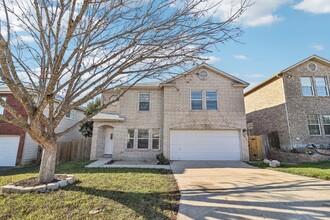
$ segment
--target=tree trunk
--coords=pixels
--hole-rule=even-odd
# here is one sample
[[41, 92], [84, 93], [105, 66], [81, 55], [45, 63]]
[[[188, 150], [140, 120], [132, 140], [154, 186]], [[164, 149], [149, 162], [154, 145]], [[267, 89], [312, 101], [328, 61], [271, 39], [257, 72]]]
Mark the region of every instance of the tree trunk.
[[38, 179], [40, 183], [48, 183], [54, 180], [55, 176], [54, 177], [55, 172], [56, 160], [57, 148], [57, 144], [55, 143], [50, 146], [48, 146], [45, 148], [43, 148], [43, 150], [40, 167], [39, 173], [39, 177]]

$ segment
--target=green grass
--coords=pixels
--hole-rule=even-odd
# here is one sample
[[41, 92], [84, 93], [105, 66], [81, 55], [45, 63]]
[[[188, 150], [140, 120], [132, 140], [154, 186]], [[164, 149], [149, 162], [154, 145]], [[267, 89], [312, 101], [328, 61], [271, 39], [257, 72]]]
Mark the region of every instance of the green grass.
[[310, 162], [295, 164], [283, 163], [282, 162], [280, 167], [276, 168], [272, 168], [262, 162], [249, 162], [248, 164], [262, 168], [289, 173], [304, 176], [313, 177], [326, 180], [330, 180], [330, 161], [322, 161], [320, 162]]
[[[58, 191], [41, 194], [36, 193], [26, 194], [4, 194], [0, 192], [0, 219], [175, 219], [177, 214], [180, 195], [173, 175], [166, 170], [146, 169], [104, 168], [85, 168], [83, 167], [91, 161], [74, 161], [57, 166], [56, 173], [74, 174], [79, 181], [75, 184], [67, 187]], [[25, 168], [0, 171], [0, 186], [27, 178], [37, 176], [38, 168]], [[89, 214], [90, 211], [99, 209], [103, 211], [96, 214]]]

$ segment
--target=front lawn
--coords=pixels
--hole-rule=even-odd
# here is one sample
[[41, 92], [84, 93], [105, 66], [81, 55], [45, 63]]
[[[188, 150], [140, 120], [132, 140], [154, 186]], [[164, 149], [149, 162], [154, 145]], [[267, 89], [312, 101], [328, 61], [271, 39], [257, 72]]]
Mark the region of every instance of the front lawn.
[[281, 163], [281, 167], [276, 168], [272, 168], [262, 162], [249, 162], [248, 164], [262, 168], [289, 173], [299, 175], [318, 178], [326, 180], [330, 180], [330, 161], [324, 161], [320, 162], [313, 162], [294, 164], [285, 163]]
[[[175, 219], [177, 214], [180, 195], [174, 177], [167, 170], [145, 169], [107, 168], [85, 168], [83, 167], [91, 161], [76, 161], [63, 164], [57, 167], [56, 173], [74, 174], [79, 181], [75, 184], [67, 187], [58, 191], [41, 194], [4, 194], [0, 192], [0, 219], [110, 219]], [[28, 169], [16, 169], [0, 171], [0, 186], [27, 178], [37, 176], [38, 168], [30, 168]]]

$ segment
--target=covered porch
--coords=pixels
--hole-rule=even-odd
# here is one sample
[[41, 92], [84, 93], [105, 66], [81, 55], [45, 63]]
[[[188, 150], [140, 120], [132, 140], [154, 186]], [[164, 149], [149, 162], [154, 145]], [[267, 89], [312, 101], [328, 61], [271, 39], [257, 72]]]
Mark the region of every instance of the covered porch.
[[114, 133], [117, 125], [125, 120], [125, 118], [124, 117], [117, 114], [112, 113], [108, 112], [101, 112], [93, 117], [92, 119], [94, 123], [93, 126], [93, 131], [91, 151], [90, 160], [94, 160], [98, 158], [108, 157], [112, 157], [112, 156], [116, 142]]

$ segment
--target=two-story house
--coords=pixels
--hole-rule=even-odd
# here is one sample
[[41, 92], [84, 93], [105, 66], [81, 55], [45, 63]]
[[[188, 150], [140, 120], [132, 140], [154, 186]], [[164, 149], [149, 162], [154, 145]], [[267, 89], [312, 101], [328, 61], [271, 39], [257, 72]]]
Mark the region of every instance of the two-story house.
[[[22, 129], [18, 127], [0, 120], [0, 166], [6, 166], [25, 165], [35, 163], [38, 157], [39, 147], [37, 143]], [[60, 123], [56, 131], [60, 132], [73, 125], [84, 118], [84, 112], [82, 108], [77, 108], [76, 110], [72, 110], [66, 114]], [[0, 90], [0, 98], [4, 100], [9, 105], [12, 107], [26, 119], [28, 118], [25, 110], [21, 104], [17, 100], [8, 87], [2, 87]], [[79, 131], [79, 127], [73, 131], [61, 137], [59, 141], [68, 141], [83, 138], [83, 137]], [[0, 104], [0, 114], [4, 115], [9, 114]], [[57, 102], [60, 102], [61, 97], [57, 97]], [[47, 111], [44, 111], [44, 114], [47, 115]]]
[[[135, 85], [122, 96], [119, 101], [111, 105], [103, 112], [93, 117], [94, 122], [91, 155], [91, 159], [112, 155], [113, 160], [155, 160], [156, 154], [162, 153], [171, 160], [249, 160], [246, 132], [246, 119], [244, 105], [243, 89], [247, 87], [247, 83], [231, 75], [205, 64], [201, 64], [189, 71], [161, 83], [143, 83]], [[116, 91], [112, 90], [103, 93], [103, 100], [107, 101], [116, 96], [121, 89], [128, 88], [124, 86]]]
[[245, 105], [249, 127], [254, 130], [251, 132], [256, 135], [266, 135], [272, 132], [278, 132], [279, 145], [281, 149], [288, 150], [299, 147], [304, 147], [310, 143], [328, 146], [330, 142], [330, 100], [329, 91], [330, 61], [318, 56], [313, 55], [291, 66], [251, 89], [245, 93]]

